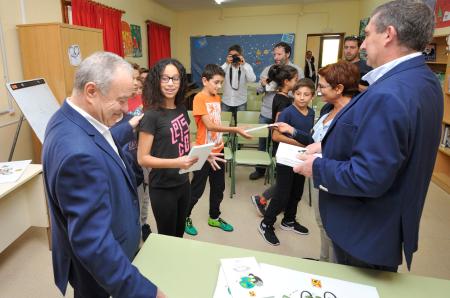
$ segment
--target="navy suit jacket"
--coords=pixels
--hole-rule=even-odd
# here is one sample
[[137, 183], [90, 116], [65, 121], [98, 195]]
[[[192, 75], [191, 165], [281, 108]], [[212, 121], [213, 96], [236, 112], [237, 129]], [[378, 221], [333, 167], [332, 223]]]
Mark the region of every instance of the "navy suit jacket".
[[[140, 237], [139, 206], [134, 176], [118, 144], [121, 159], [101, 134], [84, 118], [65, 102], [48, 122], [43, 150], [43, 164], [45, 181], [51, 215], [52, 239], [52, 252], [55, 283], [64, 295], [69, 278], [69, 272], [72, 270], [88, 272], [76, 283], [85, 284], [94, 279], [105, 291], [114, 297], [156, 297], [156, 287], [130, 263], [138, 249]], [[122, 138], [130, 138], [132, 133], [131, 126], [123, 125], [121, 130], [112, 131]]]
[[364, 92], [355, 97], [336, 116], [322, 142], [322, 150], [323, 158], [317, 158], [313, 164], [313, 176], [315, 186], [320, 188], [319, 201], [320, 211], [325, 230], [334, 243], [356, 258], [374, 265], [396, 266], [402, 263], [402, 247], [409, 268], [412, 260], [412, 254], [417, 250], [419, 223], [432, 173], [440, 138], [441, 124], [443, 113], [443, 96], [441, 87], [435, 76], [425, 64], [423, 56], [419, 56], [401, 63], [380, 78]]

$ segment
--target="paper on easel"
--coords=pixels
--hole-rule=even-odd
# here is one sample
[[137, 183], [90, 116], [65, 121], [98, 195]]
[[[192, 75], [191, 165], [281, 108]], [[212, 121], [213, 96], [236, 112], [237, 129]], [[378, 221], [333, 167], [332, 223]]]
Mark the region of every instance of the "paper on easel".
[[0, 165], [0, 183], [9, 183], [16, 182], [22, 175], [26, 168], [31, 162], [31, 160], [25, 160], [23, 161], [5, 162], [1, 162]]
[[234, 298], [247, 297], [262, 298], [271, 297], [268, 283], [264, 276], [263, 276], [259, 265], [254, 257], [248, 257], [244, 258], [221, 259], [222, 268], [232, 297]]

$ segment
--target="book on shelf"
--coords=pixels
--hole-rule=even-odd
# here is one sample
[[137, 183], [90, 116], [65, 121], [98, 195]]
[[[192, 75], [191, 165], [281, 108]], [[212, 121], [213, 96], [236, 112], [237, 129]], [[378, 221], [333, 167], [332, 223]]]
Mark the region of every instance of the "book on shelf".
[[449, 137], [450, 129], [450, 125], [447, 125], [447, 123], [442, 131], [441, 141], [440, 146], [443, 147], [450, 147], [450, 135]]

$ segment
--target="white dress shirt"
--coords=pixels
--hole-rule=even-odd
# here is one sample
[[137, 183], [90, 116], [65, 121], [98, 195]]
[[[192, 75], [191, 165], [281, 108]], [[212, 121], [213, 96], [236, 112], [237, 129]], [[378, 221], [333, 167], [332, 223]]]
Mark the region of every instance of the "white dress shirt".
[[[225, 73], [223, 91], [222, 102], [229, 106], [239, 106], [245, 104], [247, 101], [247, 82], [255, 82], [256, 76], [250, 64], [246, 63], [237, 67], [235, 67], [230, 64], [225, 63], [221, 66]], [[232, 73], [232, 79], [230, 84], [230, 70]], [[239, 78], [239, 68], [241, 70], [241, 74]]]

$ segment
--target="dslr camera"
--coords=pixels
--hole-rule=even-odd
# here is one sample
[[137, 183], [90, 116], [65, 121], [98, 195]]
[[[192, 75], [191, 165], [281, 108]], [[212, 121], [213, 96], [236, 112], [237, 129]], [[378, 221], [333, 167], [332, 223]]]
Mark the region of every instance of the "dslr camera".
[[238, 64], [242, 61], [241, 60], [240, 56], [235, 54], [236, 55], [232, 55], [232, 64]]

